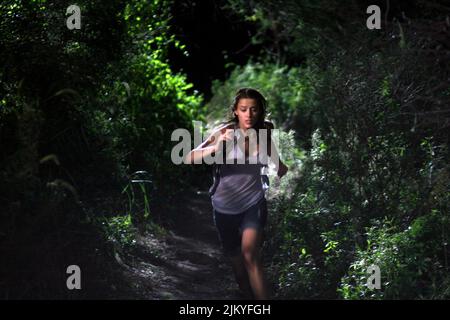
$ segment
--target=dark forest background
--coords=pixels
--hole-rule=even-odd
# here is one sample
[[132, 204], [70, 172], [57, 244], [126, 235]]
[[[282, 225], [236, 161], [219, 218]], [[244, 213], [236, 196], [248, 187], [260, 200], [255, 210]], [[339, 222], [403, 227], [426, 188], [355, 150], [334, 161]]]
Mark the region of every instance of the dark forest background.
[[[82, 29], [70, 31], [66, 26], [68, 1], [24, 0], [4, 0], [0, 4], [0, 299], [41, 299], [114, 298], [108, 284], [118, 282], [115, 253], [133, 249], [136, 234], [163, 234], [173, 221], [163, 212], [187, 189], [207, 190], [212, 179], [208, 166], [174, 165], [171, 161], [171, 133], [178, 128], [193, 130], [192, 120], [202, 121], [209, 127], [224, 117], [235, 91], [244, 85], [260, 89], [269, 101], [269, 117], [280, 130], [280, 150], [290, 170], [270, 195], [271, 217], [264, 252], [269, 277], [276, 285], [276, 299], [450, 299], [449, 253], [450, 205], [449, 129], [450, 125], [450, 4], [446, 1], [355, 1], [279, 0], [267, 1], [222, 0], [214, 1], [187, 0], [77, 1], [81, 9]], [[75, 261], [88, 273], [84, 291], [71, 292], [66, 289], [66, 267]], [[368, 30], [366, 7], [377, 3], [381, 9], [381, 30]], [[381, 290], [371, 290], [366, 283], [368, 265], [377, 264], [382, 272]]]

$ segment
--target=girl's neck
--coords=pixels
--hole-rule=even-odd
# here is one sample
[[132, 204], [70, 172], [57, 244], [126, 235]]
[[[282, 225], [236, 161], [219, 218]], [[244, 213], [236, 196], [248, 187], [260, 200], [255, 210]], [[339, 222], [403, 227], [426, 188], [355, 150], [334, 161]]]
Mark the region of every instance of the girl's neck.
[[242, 133], [246, 133], [247, 132], [247, 128], [243, 127], [242, 128], [239, 122], [236, 126], [238, 128], [236, 129], [240, 129], [244, 132]]

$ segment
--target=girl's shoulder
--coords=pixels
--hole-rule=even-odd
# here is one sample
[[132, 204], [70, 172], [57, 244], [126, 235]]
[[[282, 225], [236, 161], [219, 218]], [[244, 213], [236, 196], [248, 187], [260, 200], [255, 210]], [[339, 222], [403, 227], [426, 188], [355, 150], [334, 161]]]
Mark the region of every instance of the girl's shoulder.
[[226, 130], [230, 129], [234, 129], [236, 128], [235, 123], [228, 123], [224, 124], [220, 126], [215, 130], [213, 131], [218, 132], [224, 133], [225, 131]]

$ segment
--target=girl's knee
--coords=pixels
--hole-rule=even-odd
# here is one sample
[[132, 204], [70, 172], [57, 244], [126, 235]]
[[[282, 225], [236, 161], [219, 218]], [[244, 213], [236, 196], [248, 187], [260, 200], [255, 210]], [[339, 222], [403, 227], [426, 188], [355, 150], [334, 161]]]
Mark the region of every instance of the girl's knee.
[[244, 262], [247, 267], [255, 265], [258, 257], [256, 248], [252, 247], [243, 247], [242, 249], [242, 253]]

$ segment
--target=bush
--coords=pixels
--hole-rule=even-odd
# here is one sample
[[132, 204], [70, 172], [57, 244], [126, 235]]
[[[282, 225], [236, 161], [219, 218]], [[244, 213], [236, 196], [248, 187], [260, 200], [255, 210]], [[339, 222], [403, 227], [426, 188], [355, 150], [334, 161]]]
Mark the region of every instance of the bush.
[[[401, 230], [391, 221], [385, 220], [367, 229], [367, 248], [358, 248], [354, 262], [350, 265], [349, 272], [342, 278], [339, 290], [340, 295], [346, 299], [448, 299], [450, 293], [448, 285], [450, 281], [448, 271], [448, 232], [450, 225], [450, 218], [437, 210], [433, 210], [430, 214], [415, 219], [407, 229]], [[367, 267], [373, 264], [378, 265], [381, 273], [381, 290], [372, 290], [367, 287]]]

